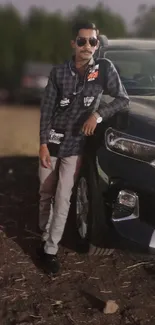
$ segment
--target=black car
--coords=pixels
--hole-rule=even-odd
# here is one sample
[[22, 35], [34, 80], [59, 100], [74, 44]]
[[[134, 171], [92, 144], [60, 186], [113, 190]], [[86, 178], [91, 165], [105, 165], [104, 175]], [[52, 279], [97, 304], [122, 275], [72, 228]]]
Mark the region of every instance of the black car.
[[[98, 125], [94, 136], [90, 138], [88, 148], [84, 158], [84, 162], [79, 179], [75, 187], [72, 199], [72, 207], [76, 210], [74, 223], [80, 244], [88, 250], [89, 254], [111, 254], [113, 247], [128, 247], [128, 244], [133, 244], [133, 247], [149, 252], [154, 253], [155, 243], [155, 41], [127, 39], [109, 40], [107, 44], [100, 48], [100, 56], [104, 56], [113, 62], [130, 97], [130, 105], [129, 110], [123, 113], [118, 113], [112, 118], [105, 122]], [[105, 95], [107, 102], [112, 99]]]
[[14, 89], [14, 98], [17, 102], [22, 103], [28, 103], [32, 102], [41, 104], [40, 103], [44, 90], [45, 86], [46, 86], [48, 81], [48, 77], [52, 67], [52, 64], [48, 63], [36, 62], [26, 62], [23, 66], [22, 72], [21, 74], [20, 83], [18, 89]]

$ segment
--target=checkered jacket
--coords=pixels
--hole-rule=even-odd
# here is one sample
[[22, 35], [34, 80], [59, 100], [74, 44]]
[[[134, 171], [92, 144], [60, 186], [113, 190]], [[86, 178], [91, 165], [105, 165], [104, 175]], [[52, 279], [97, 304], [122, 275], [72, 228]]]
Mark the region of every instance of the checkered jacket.
[[[129, 100], [128, 96], [121, 82], [117, 72], [112, 62], [106, 59], [101, 59], [99, 65], [92, 58], [84, 76], [82, 78], [76, 70], [73, 59], [62, 64], [54, 66], [53, 67], [49, 77], [48, 83], [45, 89], [41, 105], [40, 128], [40, 144], [49, 144], [49, 136], [51, 128], [59, 132], [64, 133], [64, 138], [59, 147], [56, 156], [61, 157], [68, 157], [74, 155], [79, 155], [83, 152], [86, 140], [86, 136], [81, 131], [82, 126], [94, 110], [98, 112], [102, 117], [103, 121], [114, 115], [117, 112], [123, 110], [128, 106]], [[101, 65], [104, 60], [107, 60], [106, 78], [107, 82], [106, 81], [107, 94], [115, 98], [109, 105], [104, 100], [104, 86], [99, 82], [101, 71]], [[100, 101], [102, 93], [102, 100]]]

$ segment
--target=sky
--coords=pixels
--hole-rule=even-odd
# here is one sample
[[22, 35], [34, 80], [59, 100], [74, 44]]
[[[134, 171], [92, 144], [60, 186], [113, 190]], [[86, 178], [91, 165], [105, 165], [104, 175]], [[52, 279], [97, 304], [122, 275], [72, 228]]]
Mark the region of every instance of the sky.
[[[64, 12], [67, 12], [73, 10], [77, 5], [82, 4], [88, 6], [94, 6], [100, 1], [96, 0], [43, 0], [0, 0], [0, 4], [7, 4], [11, 2], [14, 6], [15, 6], [24, 14], [26, 13], [29, 8], [33, 5], [40, 7], [44, 7], [46, 9], [50, 11], [54, 11], [60, 9]], [[99, 2], [101, 2], [110, 8], [114, 11], [120, 13], [126, 21], [127, 24], [131, 24], [137, 13], [138, 6], [141, 4], [147, 3], [147, 5], [153, 5], [154, 0], [104, 0]]]

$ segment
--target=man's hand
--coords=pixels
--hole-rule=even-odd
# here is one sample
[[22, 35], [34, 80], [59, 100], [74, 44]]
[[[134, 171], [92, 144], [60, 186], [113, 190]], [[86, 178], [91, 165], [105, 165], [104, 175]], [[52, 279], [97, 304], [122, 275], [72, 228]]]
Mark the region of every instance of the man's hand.
[[95, 115], [92, 114], [84, 124], [82, 130], [82, 131], [86, 136], [93, 135], [97, 125], [97, 120], [95, 116]]
[[39, 155], [41, 162], [42, 166], [46, 168], [50, 168], [51, 166], [51, 161], [49, 151], [46, 144], [43, 144], [40, 146]]

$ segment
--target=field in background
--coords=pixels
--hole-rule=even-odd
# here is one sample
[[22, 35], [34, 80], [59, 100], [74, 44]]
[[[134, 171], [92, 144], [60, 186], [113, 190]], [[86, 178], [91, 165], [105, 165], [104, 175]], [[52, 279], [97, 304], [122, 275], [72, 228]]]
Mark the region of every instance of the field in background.
[[0, 156], [26, 156], [24, 155], [31, 156], [37, 156], [39, 147], [39, 124], [40, 114], [39, 107], [30, 106], [8, 106], [2, 105], [4, 106], [0, 106]]

